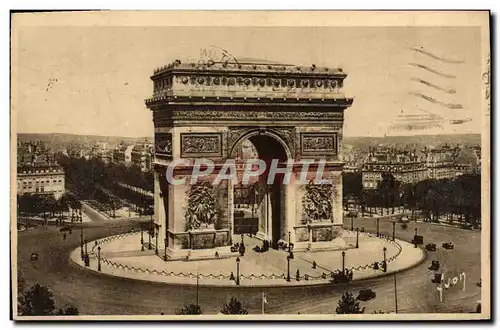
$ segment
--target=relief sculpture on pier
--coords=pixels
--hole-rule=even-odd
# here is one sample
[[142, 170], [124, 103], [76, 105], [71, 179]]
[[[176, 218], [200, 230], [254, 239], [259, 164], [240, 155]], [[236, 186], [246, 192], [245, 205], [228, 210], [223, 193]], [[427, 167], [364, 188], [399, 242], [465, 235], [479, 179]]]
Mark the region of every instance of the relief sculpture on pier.
[[305, 216], [304, 220], [307, 222], [322, 221], [331, 220], [333, 215], [332, 204], [332, 198], [333, 190], [331, 184], [315, 184], [311, 182], [305, 186], [306, 193], [305, 194], [302, 201]]

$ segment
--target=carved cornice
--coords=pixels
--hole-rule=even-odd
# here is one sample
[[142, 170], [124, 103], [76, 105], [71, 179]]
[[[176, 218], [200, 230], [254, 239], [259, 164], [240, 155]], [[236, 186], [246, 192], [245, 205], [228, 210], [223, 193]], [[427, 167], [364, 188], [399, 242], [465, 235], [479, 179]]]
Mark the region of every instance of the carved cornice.
[[285, 105], [289, 106], [334, 107], [341, 109], [349, 108], [355, 99], [336, 94], [330, 95], [323, 95], [323, 97], [308, 97], [311, 95], [306, 95], [298, 97], [290, 96], [284, 96], [279, 95], [275, 97], [265, 95], [257, 96], [253, 96], [249, 92], [248, 96], [233, 96], [223, 95], [219, 96], [207, 95], [208, 96], [194, 94], [190, 95], [159, 95], [145, 100], [146, 107], [153, 109], [163, 106], [193, 105], [197, 103], [200, 105], [211, 105], [216, 106], [224, 104], [229, 104], [233, 106], [241, 105], [242, 106], [281, 106]]
[[341, 69], [319, 68], [315, 66], [305, 67], [279, 64], [226, 62], [200, 63], [183, 63], [177, 61], [155, 71], [155, 74], [150, 78], [154, 81], [153, 96], [145, 101], [148, 108], [153, 108], [159, 104], [177, 104], [198, 102], [205, 103], [228, 103], [235, 104], [239, 103], [304, 104], [324, 105], [324, 104], [348, 107], [352, 104], [352, 98], [348, 98], [341, 92], [343, 81], [347, 76]]

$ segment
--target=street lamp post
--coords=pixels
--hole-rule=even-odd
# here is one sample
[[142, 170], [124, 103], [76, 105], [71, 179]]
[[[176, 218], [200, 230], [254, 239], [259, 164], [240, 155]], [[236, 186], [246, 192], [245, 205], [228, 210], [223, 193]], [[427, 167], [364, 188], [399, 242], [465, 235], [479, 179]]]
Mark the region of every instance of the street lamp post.
[[290, 255], [287, 255], [287, 276], [286, 281], [289, 282], [291, 281], [290, 274], [290, 262], [291, 258]]
[[156, 231], [155, 236], [156, 240], [155, 247], [155, 253], [157, 256], [159, 252], [158, 249], [158, 234]]
[[238, 256], [236, 259], [237, 268], [236, 281], [236, 285], [240, 285], [239, 272], [240, 259]]
[[397, 294], [397, 286], [396, 273], [394, 273], [394, 291], [395, 307], [395, 311], [396, 315], [398, 313], [398, 309]]
[[165, 238], [164, 241], [164, 261], [167, 261], [167, 238]]
[[356, 227], [356, 248], [359, 248], [359, 227]]
[[381, 219], [377, 218], [376, 221], [376, 227], [377, 233], [377, 237], [380, 237], [379, 226], [379, 220]]
[[81, 228], [80, 238], [81, 238], [80, 246], [81, 248], [81, 257], [82, 261], [84, 259], [84, 255], [83, 244], [84, 244], [83, 237], [83, 228]]
[[89, 267], [89, 259], [87, 245], [88, 241], [86, 237], [84, 242], [85, 244], [85, 254], [84, 258], [85, 262], [85, 266]]
[[345, 255], [346, 255], [345, 251], [342, 251], [342, 273], [345, 274]]
[[153, 218], [151, 215], [151, 221], [149, 225], [149, 249], [151, 250], [153, 248], [151, 243], [151, 239], [152, 237], [150, 236], [154, 235], [153, 230]]
[[244, 245], [244, 234], [241, 234], [241, 245]]
[[383, 271], [386, 272], [387, 272], [387, 266], [386, 253], [387, 249], [385, 246], [383, 249], [384, 263], [384, 267]]
[[395, 230], [396, 224], [395, 220], [392, 224], [392, 240], [395, 241]]
[[150, 250], [152, 249], [151, 238], [151, 227], [148, 232], [148, 249]]
[[291, 253], [291, 231], [289, 231], [288, 234], [288, 239], [289, 237], [288, 242], [288, 252]]
[[97, 249], [98, 251], [98, 271], [101, 271], [101, 259], [100, 254], [101, 248], [99, 245]]
[[414, 241], [414, 247], [417, 248], [417, 236], [418, 232], [417, 228], [413, 229], [415, 230]]
[[353, 224], [353, 220], [354, 218], [352, 213], [349, 213], [350, 218], [351, 222], [351, 231], [355, 230], [354, 229]]
[[141, 223], [141, 251], [144, 251], [144, 246], [143, 231], [143, 227]]

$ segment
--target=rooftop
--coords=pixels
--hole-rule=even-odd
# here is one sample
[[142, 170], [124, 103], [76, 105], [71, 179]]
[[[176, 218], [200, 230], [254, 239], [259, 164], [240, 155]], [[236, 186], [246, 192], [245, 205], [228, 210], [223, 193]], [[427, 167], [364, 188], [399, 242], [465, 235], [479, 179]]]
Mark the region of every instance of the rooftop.
[[183, 62], [177, 59], [173, 62], [155, 69], [153, 77], [161, 75], [168, 72], [177, 71], [203, 71], [212, 72], [216, 71], [221, 72], [273, 73], [277, 73], [301, 75], [310, 75], [319, 76], [317, 75], [329, 76], [336, 75], [344, 78], [346, 75], [341, 68], [322, 67], [318, 67], [314, 64], [306, 66], [287, 64], [266, 60], [244, 58], [239, 60], [217, 61], [210, 60], [194, 62]]

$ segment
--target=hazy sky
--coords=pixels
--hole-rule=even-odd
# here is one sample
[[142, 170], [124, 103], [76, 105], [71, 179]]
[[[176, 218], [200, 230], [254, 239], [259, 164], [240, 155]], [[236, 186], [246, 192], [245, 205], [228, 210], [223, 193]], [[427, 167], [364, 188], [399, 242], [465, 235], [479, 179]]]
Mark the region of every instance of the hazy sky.
[[[51, 132], [127, 136], [151, 136], [153, 131], [152, 116], [143, 101], [152, 94], [152, 83], [149, 77], [157, 66], [169, 63], [176, 59], [199, 59], [200, 48], [216, 45], [229, 51], [236, 57], [258, 58], [294, 64], [342, 67], [348, 74], [344, 87], [346, 94], [355, 98], [353, 106], [346, 111], [344, 136], [382, 136], [398, 115], [425, 114], [418, 108], [446, 118], [444, 127], [425, 131], [414, 131], [410, 133], [480, 133], [481, 76], [480, 29], [472, 27], [275, 27], [267, 28], [211, 27], [23, 27], [19, 34], [17, 81], [18, 99], [14, 101], [18, 108], [18, 132]], [[464, 109], [451, 109], [408, 93], [423, 93], [443, 103], [461, 104]], [[412, 50], [411, 47], [419, 47], [440, 57], [462, 63], [448, 63]], [[444, 89], [455, 89], [457, 94], [449, 94], [410, 79], [422, 79]], [[409, 63], [423, 65], [446, 74], [446, 78], [417, 67]], [[448, 119], [463, 119], [468, 117], [473, 120], [463, 125], [450, 125]]]

